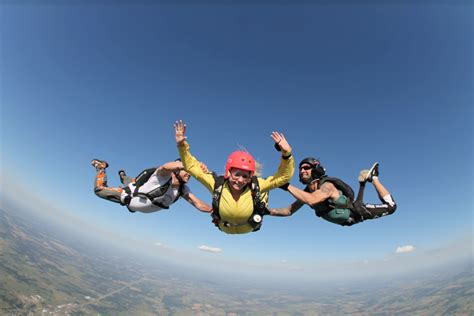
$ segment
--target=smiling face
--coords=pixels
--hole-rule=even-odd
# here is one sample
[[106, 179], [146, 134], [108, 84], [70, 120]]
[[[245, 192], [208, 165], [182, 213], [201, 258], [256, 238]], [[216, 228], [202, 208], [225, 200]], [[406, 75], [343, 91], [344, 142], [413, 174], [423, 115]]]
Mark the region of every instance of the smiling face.
[[230, 188], [236, 191], [241, 193], [245, 187], [245, 186], [251, 182], [251, 173], [250, 171], [233, 168], [231, 168], [230, 171], [230, 175], [228, 179], [229, 184]]
[[299, 178], [300, 182], [307, 185], [307, 184], [311, 183], [312, 179], [312, 166], [309, 164], [305, 163], [301, 165], [299, 171]]

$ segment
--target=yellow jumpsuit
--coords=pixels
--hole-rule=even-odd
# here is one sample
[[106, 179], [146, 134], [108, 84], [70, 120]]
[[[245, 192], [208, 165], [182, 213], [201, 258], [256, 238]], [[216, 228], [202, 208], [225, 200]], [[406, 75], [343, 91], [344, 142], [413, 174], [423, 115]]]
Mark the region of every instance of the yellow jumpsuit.
[[[221, 230], [229, 234], [242, 234], [250, 232], [254, 229], [248, 222], [249, 218], [253, 213], [253, 202], [250, 188], [248, 185], [237, 201], [233, 198], [227, 182], [226, 182], [222, 191], [219, 207], [219, 212], [221, 219], [219, 226]], [[265, 178], [258, 178], [260, 189], [262, 193], [262, 199], [266, 204], [268, 201], [268, 191], [276, 188], [290, 181], [294, 173], [294, 159], [291, 155], [288, 159], [281, 158], [280, 164], [276, 173], [272, 176]], [[188, 142], [178, 146], [179, 154], [185, 169], [189, 173], [206, 187], [212, 194], [214, 190], [215, 181], [212, 173], [206, 173], [202, 171], [199, 161], [190, 153]], [[227, 222], [232, 226], [225, 226], [223, 222]]]

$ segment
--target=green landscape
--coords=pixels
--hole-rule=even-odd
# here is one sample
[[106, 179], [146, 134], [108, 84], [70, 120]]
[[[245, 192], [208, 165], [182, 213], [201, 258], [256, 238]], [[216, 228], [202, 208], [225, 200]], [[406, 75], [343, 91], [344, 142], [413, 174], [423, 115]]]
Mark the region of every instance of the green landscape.
[[0, 315], [274, 315], [463, 315], [473, 315], [474, 281], [472, 262], [462, 262], [454, 267], [428, 272], [417, 278], [398, 279], [374, 285], [369, 283], [299, 290], [281, 287], [277, 290], [257, 285], [234, 284], [230, 287], [224, 282], [201, 275], [184, 274], [168, 265], [114, 251], [99, 243], [92, 245], [78, 236], [69, 236], [64, 232], [53, 230], [40, 222], [0, 209]]

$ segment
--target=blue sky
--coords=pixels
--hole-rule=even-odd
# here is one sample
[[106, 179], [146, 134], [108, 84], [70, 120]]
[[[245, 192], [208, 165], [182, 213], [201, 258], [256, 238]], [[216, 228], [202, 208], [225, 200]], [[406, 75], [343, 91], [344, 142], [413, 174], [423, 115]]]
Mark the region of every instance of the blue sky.
[[[88, 233], [94, 232], [128, 246], [130, 240], [153, 247], [143, 249], [169, 259], [171, 250], [180, 263], [195, 255], [198, 263], [226, 261], [265, 265], [282, 264], [295, 270], [321, 263], [376, 262], [399, 256], [423, 257], [423, 251], [451, 247], [458, 240], [468, 240], [458, 253], [472, 252], [473, 168], [473, 91], [473, 6], [464, 2], [378, 5], [368, 0], [359, 5], [298, 2], [294, 5], [262, 3], [220, 5], [212, 0], [178, 6], [166, 1], [160, 5], [145, 1], [135, 5], [80, 2], [65, 6], [53, 1], [42, 4], [1, 4], [1, 173], [4, 195], [38, 210], [39, 214]], [[118, 185], [117, 171], [122, 168], [134, 176], [142, 170], [177, 158], [172, 123], [180, 118], [186, 121], [192, 153], [214, 170], [223, 173], [226, 155], [243, 145], [264, 165], [264, 176], [272, 175], [279, 163], [279, 154], [274, 150], [270, 135], [273, 129], [285, 133], [297, 161], [307, 156], [319, 157], [330, 175], [342, 178], [356, 189], [358, 171], [380, 161], [381, 178], [400, 206], [394, 215], [347, 228], [322, 221], [306, 206], [290, 218], [267, 217], [260, 232], [238, 236], [223, 234], [210, 223], [210, 218], [181, 200], [168, 211], [150, 214], [131, 214], [123, 207], [97, 198], [93, 193], [94, 170], [89, 163], [93, 157], [109, 161], [109, 185]], [[283, 207], [294, 201], [286, 192], [271, 191], [270, 206]], [[194, 179], [189, 184], [195, 194], [210, 203], [210, 194]], [[373, 188], [366, 187], [366, 202], [378, 202]], [[394, 253], [399, 246], [413, 246], [415, 251], [408, 254]], [[218, 253], [205, 253], [197, 248], [202, 245], [223, 250]], [[38, 199], [53, 207], [38, 207]], [[296, 173], [291, 183], [299, 185]]]

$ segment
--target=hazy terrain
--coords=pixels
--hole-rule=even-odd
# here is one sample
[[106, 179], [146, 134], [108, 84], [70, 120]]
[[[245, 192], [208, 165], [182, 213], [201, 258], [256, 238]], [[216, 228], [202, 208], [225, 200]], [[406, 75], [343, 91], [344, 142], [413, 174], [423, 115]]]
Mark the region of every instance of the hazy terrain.
[[267, 287], [233, 283], [230, 287], [225, 281], [203, 275], [181, 272], [172, 266], [112, 250], [99, 243], [95, 243], [53, 228], [32, 218], [22, 217], [0, 208], [0, 315], [98, 315], [305, 315], [338, 315], [342, 314], [367, 315], [474, 315], [474, 280], [471, 260], [432, 271], [425, 271], [406, 280], [397, 279], [367, 283], [299, 290], [287, 288], [272, 289]]

